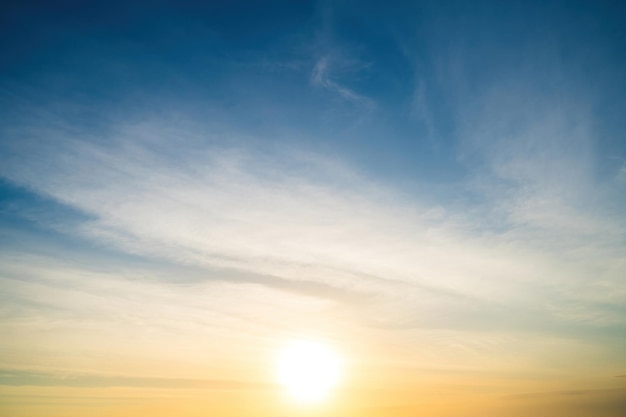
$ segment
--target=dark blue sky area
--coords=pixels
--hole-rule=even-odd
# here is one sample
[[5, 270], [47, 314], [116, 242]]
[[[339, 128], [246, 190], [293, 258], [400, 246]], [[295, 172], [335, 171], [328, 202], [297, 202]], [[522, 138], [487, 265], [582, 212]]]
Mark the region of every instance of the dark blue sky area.
[[[4, 5], [2, 32], [2, 105], [11, 113], [29, 105], [53, 108], [74, 125], [106, 130], [116, 112], [141, 119], [146, 111], [167, 114], [177, 110], [196, 120], [215, 119], [264, 139], [283, 141], [288, 137], [305, 137], [311, 147], [351, 157], [358, 164], [393, 177], [427, 175], [436, 180], [453, 181], [467, 174], [467, 167], [459, 161], [459, 141], [464, 141], [464, 125], [493, 89], [519, 89], [566, 100], [571, 94], [589, 101], [599, 139], [597, 146], [605, 153], [617, 147], [623, 150], [619, 136], [624, 98], [624, 8], [621, 2], [463, 2], [420, 2], [391, 8], [384, 2], [155, 2], [16, 2]], [[313, 80], [317, 63], [327, 62], [322, 81]], [[72, 106], [50, 106], [50, 102], [72, 102]]]

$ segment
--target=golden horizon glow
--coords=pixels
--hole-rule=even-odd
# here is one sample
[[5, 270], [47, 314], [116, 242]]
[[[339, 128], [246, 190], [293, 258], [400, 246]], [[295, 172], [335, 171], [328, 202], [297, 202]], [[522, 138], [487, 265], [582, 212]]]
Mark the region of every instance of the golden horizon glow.
[[321, 342], [310, 340], [295, 340], [282, 349], [278, 357], [278, 380], [286, 389], [289, 396], [299, 402], [306, 403], [313, 403], [321, 401], [327, 398], [334, 387], [339, 383], [341, 371], [341, 360], [335, 351], [329, 346]]

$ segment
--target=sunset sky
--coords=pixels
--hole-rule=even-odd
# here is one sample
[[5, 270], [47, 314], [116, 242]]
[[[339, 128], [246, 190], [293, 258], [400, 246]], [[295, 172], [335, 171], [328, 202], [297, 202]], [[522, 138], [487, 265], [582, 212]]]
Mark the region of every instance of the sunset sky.
[[[171, 416], [288, 417], [623, 417], [626, 413], [626, 7], [622, 1], [226, 1], [28, 1], [3, 1], [0, 11], [0, 415], [8, 417], [167, 417]], [[337, 382], [319, 401], [298, 401], [277, 375], [286, 348], [301, 341], [326, 348], [340, 364]]]

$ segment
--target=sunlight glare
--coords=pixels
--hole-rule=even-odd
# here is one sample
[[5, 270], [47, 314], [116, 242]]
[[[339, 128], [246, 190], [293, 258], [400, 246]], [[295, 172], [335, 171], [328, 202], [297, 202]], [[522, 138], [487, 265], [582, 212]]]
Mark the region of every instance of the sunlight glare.
[[319, 401], [327, 397], [331, 389], [339, 382], [340, 372], [340, 360], [336, 353], [328, 346], [318, 342], [307, 340], [298, 340], [289, 344], [280, 352], [278, 363], [278, 379], [286, 388], [291, 397], [302, 402], [314, 402]]

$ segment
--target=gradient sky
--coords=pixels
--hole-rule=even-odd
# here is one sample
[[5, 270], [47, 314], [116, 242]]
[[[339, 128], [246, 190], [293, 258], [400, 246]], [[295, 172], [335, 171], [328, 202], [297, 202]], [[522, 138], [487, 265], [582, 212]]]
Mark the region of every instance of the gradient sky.
[[[13, 417], [158, 416], [279, 416], [616, 417], [626, 415], [626, 8], [621, 1], [255, 1], [4, 1], [0, 19], [0, 415]], [[300, 337], [327, 341], [346, 361], [342, 383], [327, 402], [305, 407], [289, 400], [275, 381], [275, 358], [282, 345]]]

